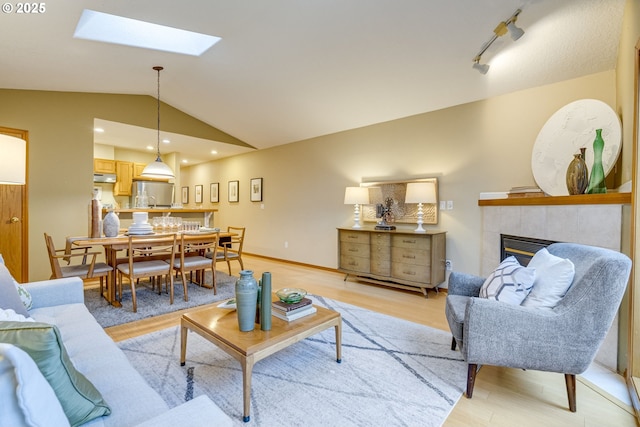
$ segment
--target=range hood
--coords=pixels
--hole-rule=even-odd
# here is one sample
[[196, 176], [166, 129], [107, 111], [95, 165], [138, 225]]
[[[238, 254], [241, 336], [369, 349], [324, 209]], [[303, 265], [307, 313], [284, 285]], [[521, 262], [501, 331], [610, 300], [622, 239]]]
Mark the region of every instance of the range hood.
[[96, 183], [115, 183], [116, 181], [116, 174], [110, 174], [94, 173], [94, 177], [93, 182]]

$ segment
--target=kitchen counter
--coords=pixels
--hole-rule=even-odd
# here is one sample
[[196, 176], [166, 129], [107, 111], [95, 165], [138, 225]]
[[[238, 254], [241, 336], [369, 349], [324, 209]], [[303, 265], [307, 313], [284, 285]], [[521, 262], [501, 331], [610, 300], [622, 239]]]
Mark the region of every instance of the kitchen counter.
[[103, 209], [103, 215], [112, 210], [118, 214], [121, 224], [121, 228], [126, 228], [131, 225], [133, 218], [133, 213], [138, 212], [149, 212], [149, 221], [151, 221], [153, 217], [165, 216], [180, 217], [186, 220], [198, 222], [201, 225], [209, 224], [210, 228], [214, 226], [214, 216], [218, 209], [213, 208], [209, 209], [203, 208], [136, 208], [130, 209]]
[[105, 213], [111, 210], [117, 213], [131, 213], [135, 212], [164, 213], [200, 213], [217, 212], [219, 209], [189, 208], [136, 208], [132, 209], [102, 209]]

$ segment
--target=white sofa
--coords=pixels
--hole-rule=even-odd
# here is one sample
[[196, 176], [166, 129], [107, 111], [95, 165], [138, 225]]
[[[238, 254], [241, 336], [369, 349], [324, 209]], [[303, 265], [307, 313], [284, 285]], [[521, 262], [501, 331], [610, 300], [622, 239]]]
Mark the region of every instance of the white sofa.
[[[102, 416], [87, 422], [83, 426], [179, 426], [231, 426], [233, 421], [206, 396], [201, 396], [174, 408], [170, 409], [158, 393], [152, 389], [130, 363], [124, 354], [104, 331], [84, 305], [83, 283], [77, 277], [24, 284], [32, 297], [33, 304], [28, 313], [37, 322], [43, 322], [56, 325], [60, 332], [64, 346], [75, 368], [80, 372], [95, 386], [111, 409], [111, 415]], [[0, 390], [7, 390], [7, 381], [19, 382], [5, 374], [0, 376]], [[0, 406], [4, 412], [13, 406], [2, 400], [11, 398], [5, 395], [0, 397]], [[0, 363], [3, 357], [2, 351], [0, 347]]]

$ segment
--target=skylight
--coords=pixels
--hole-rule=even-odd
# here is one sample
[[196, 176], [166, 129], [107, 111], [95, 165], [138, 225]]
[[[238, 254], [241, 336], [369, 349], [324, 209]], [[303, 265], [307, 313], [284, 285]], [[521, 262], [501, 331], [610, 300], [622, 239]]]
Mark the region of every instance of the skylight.
[[74, 33], [74, 38], [84, 39], [164, 51], [178, 53], [195, 56], [199, 56], [220, 40], [220, 37], [213, 36], [165, 26], [90, 10], [84, 9]]

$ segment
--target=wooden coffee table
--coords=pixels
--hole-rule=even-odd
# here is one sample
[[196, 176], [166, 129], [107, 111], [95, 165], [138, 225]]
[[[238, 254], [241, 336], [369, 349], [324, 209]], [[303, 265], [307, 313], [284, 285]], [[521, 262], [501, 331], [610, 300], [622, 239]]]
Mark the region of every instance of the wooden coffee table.
[[262, 331], [257, 323], [254, 331], [240, 332], [237, 319], [236, 311], [220, 308], [216, 306], [183, 314], [181, 318], [181, 347], [180, 364], [184, 367], [186, 358], [187, 334], [189, 330], [194, 331], [214, 344], [239, 361], [242, 367], [243, 375], [243, 421], [247, 423], [250, 419], [250, 399], [252, 370], [255, 363], [284, 348], [333, 326], [335, 330], [336, 346], [336, 362], [341, 363], [341, 316], [339, 312], [316, 306], [317, 312], [311, 315], [289, 322], [272, 316], [272, 329], [268, 331]]

